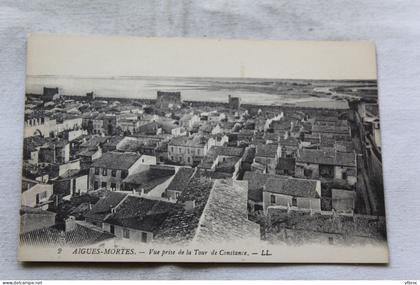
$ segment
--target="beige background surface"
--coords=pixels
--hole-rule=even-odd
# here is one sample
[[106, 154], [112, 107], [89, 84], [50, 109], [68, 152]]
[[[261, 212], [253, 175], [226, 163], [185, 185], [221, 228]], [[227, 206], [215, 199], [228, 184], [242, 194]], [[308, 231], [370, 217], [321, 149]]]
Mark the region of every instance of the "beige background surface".
[[[141, 279], [178, 279], [182, 278], [253, 279], [319, 279], [330, 278], [343, 279], [420, 278], [418, 268], [420, 268], [418, 238], [420, 223], [419, 207], [420, 197], [418, 178], [420, 159], [418, 123], [420, 119], [420, 18], [420, 2], [391, 0], [341, 1], [304, 0], [290, 1], [146, 1], [104, 1], [0, 1], [0, 90], [3, 102], [0, 106], [0, 176], [0, 218], [2, 222], [0, 248], [0, 278], [51, 279], [95, 278], [116, 279], [122, 278]], [[26, 35], [30, 32], [50, 32], [87, 35], [92, 34], [114, 35], [278, 39], [341, 40], [374, 40], [377, 46], [385, 181], [385, 191], [390, 252], [390, 266], [327, 265], [228, 265], [206, 264], [201, 265], [141, 264], [41, 264], [21, 265], [16, 260], [17, 234], [18, 230], [19, 178], [22, 147], [23, 113], [23, 102], [26, 54]]]

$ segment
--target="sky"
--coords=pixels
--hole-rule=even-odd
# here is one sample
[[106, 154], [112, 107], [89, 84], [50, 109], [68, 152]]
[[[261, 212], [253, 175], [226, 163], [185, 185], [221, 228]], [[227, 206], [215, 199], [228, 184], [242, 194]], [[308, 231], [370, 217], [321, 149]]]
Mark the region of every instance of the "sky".
[[376, 60], [374, 43], [365, 41], [350, 42], [338, 41], [275, 41], [202, 39], [182, 38], [156, 38], [80, 36], [31, 35], [28, 39], [28, 51], [27, 76], [51, 75], [57, 76], [96, 77], [146, 76], [181, 77], [259, 78], [293, 79], [356, 80], [376, 79]]

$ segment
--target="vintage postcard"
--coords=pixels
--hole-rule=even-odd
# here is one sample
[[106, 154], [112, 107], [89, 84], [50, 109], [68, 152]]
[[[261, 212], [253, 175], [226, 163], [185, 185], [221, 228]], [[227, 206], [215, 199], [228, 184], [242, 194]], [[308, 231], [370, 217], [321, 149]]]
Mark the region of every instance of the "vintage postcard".
[[108, 261], [146, 262], [353, 263], [388, 263], [388, 253], [385, 215], [375, 47], [371, 42], [262, 41], [239, 40], [31, 35], [28, 39], [20, 221], [18, 260], [23, 261], [70, 261], [85, 262]]

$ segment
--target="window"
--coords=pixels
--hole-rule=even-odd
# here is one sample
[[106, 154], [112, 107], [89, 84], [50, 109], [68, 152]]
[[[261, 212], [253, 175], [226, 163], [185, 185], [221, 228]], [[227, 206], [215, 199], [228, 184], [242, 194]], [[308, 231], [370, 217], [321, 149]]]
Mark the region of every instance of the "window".
[[147, 241], [147, 233], [143, 232], [142, 231], [141, 238], [141, 242], [146, 243]]
[[94, 190], [98, 189], [98, 181], [94, 181]]
[[107, 170], [105, 167], [102, 171], [102, 175], [104, 176], [107, 176]]
[[36, 195], [36, 204], [40, 203], [43, 200], [47, 198], [47, 192], [45, 191], [37, 194]]
[[179, 149], [179, 153], [181, 153], [182, 152], [180, 147]]
[[270, 200], [271, 200], [271, 204], [275, 204], [276, 203], [276, 199], [275, 195], [271, 195]]
[[107, 186], [107, 182], [102, 182], [101, 185], [102, 188], [106, 188]]
[[126, 170], [122, 170], [121, 173], [121, 178], [123, 178], [127, 177], [128, 173], [128, 171]]
[[76, 192], [76, 179], [72, 179], [72, 194], [74, 195]]
[[312, 177], [312, 170], [310, 169], [304, 169], [304, 176], [307, 177]]
[[297, 199], [298, 198], [294, 197], [292, 199], [292, 206], [298, 207], [297, 206]]
[[116, 177], [116, 170], [112, 170], [111, 172], [111, 176], [114, 177]]
[[110, 232], [111, 234], [115, 234], [115, 229], [114, 225], [110, 225]]
[[99, 168], [95, 168], [95, 175], [99, 175], [100, 169]]
[[189, 157], [187, 157], [188, 164], [189, 163], [191, 162], [191, 158]]
[[111, 189], [112, 190], [116, 190], [116, 183], [111, 183], [111, 187], [110, 185]]
[[180, 192], [175, 192], [175, 197], [178, 198], [179, 198], [180, 194]]
[[127, 229], [123, 229], [123, 238], [128, 239], [130, 238], [130, 231]]
[[174, 152], [174, 147], [171, 147], [171, 152]]
[[328, 237], [328, 240], [329, 244], [333, 244], [334, 242], [333, 237]]

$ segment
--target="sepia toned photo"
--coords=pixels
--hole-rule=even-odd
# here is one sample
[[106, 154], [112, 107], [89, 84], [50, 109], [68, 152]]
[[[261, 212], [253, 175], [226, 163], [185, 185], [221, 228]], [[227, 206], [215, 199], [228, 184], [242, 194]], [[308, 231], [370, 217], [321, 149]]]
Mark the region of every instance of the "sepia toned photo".
[[381, 133], [374, 44], [367, 42], [309, 42], [88, 37], [32, 35], [28, 40], [28, 58], [25, 101], [19, 247], [18, 258], [23, 261], [223, 262], [388, 263], [381, 147]]

